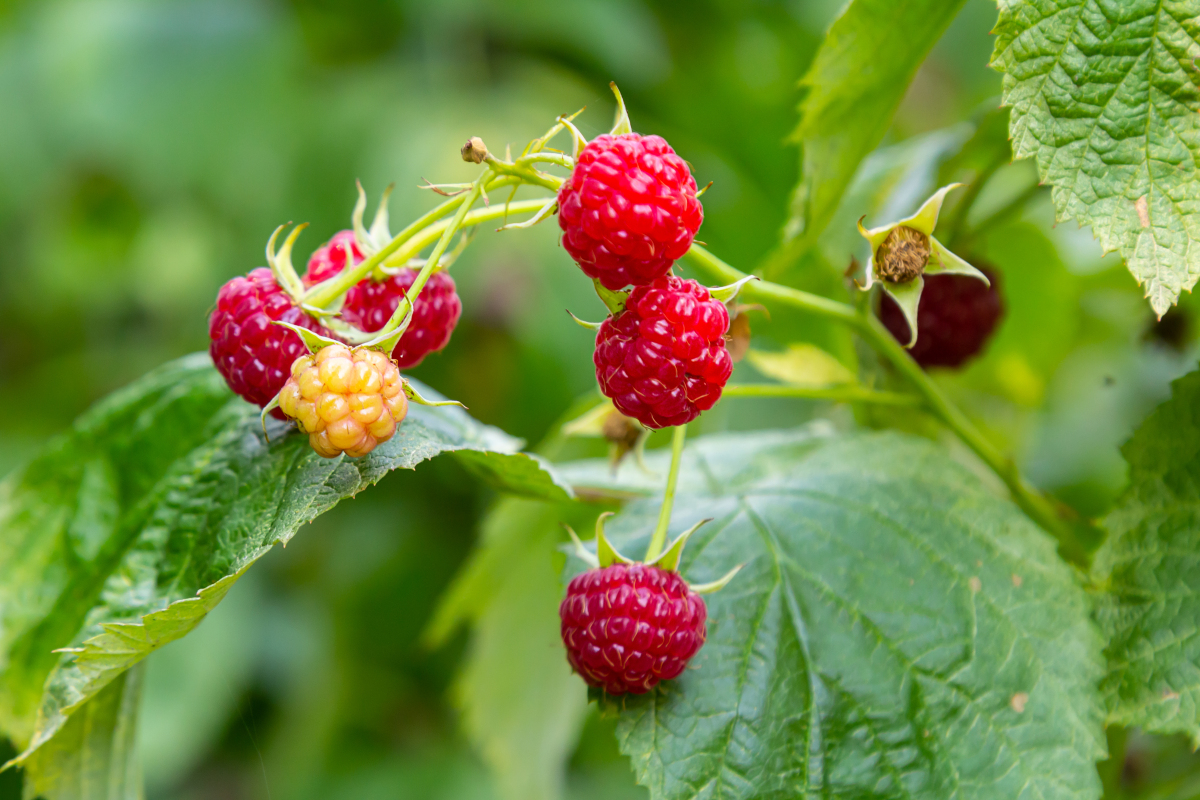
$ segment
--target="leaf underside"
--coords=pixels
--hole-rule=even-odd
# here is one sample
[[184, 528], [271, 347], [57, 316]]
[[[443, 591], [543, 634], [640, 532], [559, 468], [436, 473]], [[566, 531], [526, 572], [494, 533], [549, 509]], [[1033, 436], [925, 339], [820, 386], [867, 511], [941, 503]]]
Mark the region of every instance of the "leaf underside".
[[1096, 574], [1108, 590], [1097, 613], [1103, 632], [1108, 638], [1109, 673], [1101, 684], [1112, 722], [1162, 733], [1184, 732], [1200, 743], [1200, 600], [1200, 372], [1193, 372], [1173, 383], [1173, 396], [1146, 420], [1122, 450], [1130, 469], [1130, 488], [1106, 521], [1111, 537], [1096, 558]]
[[1200, 56], [1200, 2], [1196, 0], [1001, 0], [993, 66], [1003, 73], [1004, 103], [1013, 107], [1010, 128], [1016, 158], [1035, 157], [1042, 180], [1051, 184], [1058, 218], [1090, 226], [1106, 252], [1119, 251], [1159, 317], [1200, 277], [1200, 186], [1197, 163], [1200, 153], [1200, 75], [1193, 60]]
[[[883, 797], [909, 798], [1096, 798], [1101, 793], [1094, 762], [1103, 756], [1102, 708], [1095, 686], [1102, 672], [1101, 647], [1086, 597], [1046, 536], [1006, 501], [989, 495], [976, 479], [927, 442], [889, 433], [836, 438], [778, 432], [699, 439], [686, 454], [671, 535], [708, 516], [715, 519], [693, 536], [681, 570], [690, 583], [712, 581], [740, 562], [747, 565], [726, 588], [709, 597], [709, 638], [684, 675], [643, 696], [603, 697], [604, 707], [618, 714], [619, 744], [656, 800], [692, 798]], [[636, 500], [608, 528], [625, 552], [641, 552], [654, 526], [658, 500]], [[604, 486], [603, 466], [580, 464], [566, 470], [583, 485]], [[636, 489], [617, 480], [612, 490]]]
[[155, 649], [190, 632], [221, 599], [241, 574], [277, 543], [286, 544], [300, 526], [398, 468], [410, 468], [443, 452], [472, 451], [472, 468], [500, 478], [510, 470], [518, 477], [517, 492], [559, 500], [569, 495], [536, 460], [519, 452], [520, 442], [454, 408], [413, 406], [396, 436], [362, 459], [320, 459], [292, 426], [269, 419], [270, 442], [265, 439], [257, 409], [232, 396], [204, 353], [175, 360], [101, 402], [27, 465], [0, 483], [0, 732], [27, 747], [23, 759], [57, 733], [71, 715], [118, 676]]

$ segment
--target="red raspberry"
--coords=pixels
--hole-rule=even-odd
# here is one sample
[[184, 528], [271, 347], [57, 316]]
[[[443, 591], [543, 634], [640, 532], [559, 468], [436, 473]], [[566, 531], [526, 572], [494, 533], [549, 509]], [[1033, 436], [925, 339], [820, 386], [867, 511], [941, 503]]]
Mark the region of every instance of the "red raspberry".
[[598, 331], [594, 361], [601, 390], [623, 414], [634, 418], [650, 429], [686, 424], [717, 402], [734, 366], [723, 337], [729, 326], [728, 312], [722, 303], [711, 298], [707, 289], [694, 281], [665, 275], [648, 286], [636, 287], [629, 296], [624, 311], [604, 322]]
[[588, 571], [572, 579], [560, 608], [561, 632], [570, 665], [592, 686], [603, 688], [610, 694], [645, 693], [661, 681], [676, 678], [705, 642], [707, 612], [705, 603], [678, 574], [649, 564], [617, 564]]
[[347, 229], [337, 233], [324, 245], [316, 250], [310, 258], [303, 280], [309, 286], [328, 280], [341, 272], [346, 264], [346, 247], [351, 248], [356, 265], [365, 259], [357, 244], [354, 231]]
[[[248, 401], [262, 407], [271, 401], [287, 381], [293, 361], [309, 352], [298, 335], [270, 322], [280, 320], [329, 336], [329, 332], [294, 304], [288, 294], [278, 286], [269, 268], [256, 268], [244, 277], [236, 277], [225, 284], [218, 293], [216, 308], [209, 318], [210, 353], [214, 363], [233, 391]], [[271, 413], [283, 420], [283, 415], [276, 409]]]
[[[923, 368], [938, 366], [956, 368], [980, 352], [993, 333], [1004, 312], [998, 273], [993, 270], [981, 269], [991, 282], [991, 287], [974, 277], [949, 274], [926, 275], [917, 315], [918, 339], [909, 352]], [[881, 321], [899, 342], [909, 342], [909, 327], [899, 307], [892, 298], [884, 293], [879, 312]]]
[[[430, 276], [415, 304], [413, 318], [408, 329], [392, 351], [392, 357], [402, 370], [417, 366], [429, 353], [443, 349], [448, 343], [461, 315], [462, 307], [453, 279], [443, 270]], [[405, 269], [381, 282], [366, 278], [347, 291], [342, 311], [342, 319], [368, 333], [380, 330], [388, 321], [415, 280], [418, 270]], [[328, 243], [313, 253], [303, 279], [308, 286], [339, 274], [345, 266], [346, 246], [352, 248], [355, 264], [365, 259], [355, 242], [353, 230], [344, 230], [335, 235]]]
[[563, 245], [585, 273], [613, 291], [630, 284], [645, 285], [667, 273], [674, 262], [688, 250], [703, 220], [703, 208], [696, 196], [697, 186], [688, 166], [661, 137], [630, 134], [598, 136], [581, 151], [571, 174], [559, 191], [559, 223], [564, 232]]

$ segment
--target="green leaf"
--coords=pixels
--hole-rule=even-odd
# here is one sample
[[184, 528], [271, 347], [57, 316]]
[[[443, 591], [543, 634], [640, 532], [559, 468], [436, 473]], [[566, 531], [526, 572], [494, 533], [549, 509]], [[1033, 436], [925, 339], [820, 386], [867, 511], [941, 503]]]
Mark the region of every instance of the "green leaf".
[[29, 800], [36, 797], [48, 800], [141, 800], [143, 796], [141, 767], [136, 744], [136, 732], [143, 668], [139, 665], [121, 674], [81, 707], [70, 719], [55, 738], [30, 756], [24, 763], [24, 797]]
[[[1105, 753], [1098, 682], [1102, 671], [1101, 648], [1087, 597], [1047, 536], [1007, 501], [986, 492], [980, 481], [928, 441], [891, 433], [833, 437], [799, 431], [706, 437], [687, 448], [672, 527], [675, 533], [706, 517], [716, 518], [694, 534], [681, 569], [690, 583], [712, 581], [740, 562], [746, 565], [726, 588], [708, 597], [709, 639], [683, 676], [646, 695], [604, 699], [606, 710], [619, 713], [618, 741], [653, 798], [903, 797], [908, 798], [1098, 798], [1101, 789], [1093, 763]], [[657, 498], [634, 502], [608, 525], [612, 536], [631, 552], [639, 552], [655, 526]], [[570, 469], [579, 482], [595, 467], [586, 463]]]
[[1200, 81], [1193, 60], [1200, 55], [1200, 3], [1195, 0], [1035, 0], [1001, 0], [993, 66], [1003, 73], [1004, 102], [1013, 107], [1010, 130], [1017, 158], [1035, 156], [1041, 178], [1052, 185], [1058, 218], [1091, 226], [1105, 252], [1118, 250], [1160, 317], [1176, 302], [1181, 291], [1192, 288], [1200, 274], [1200, 118]]
[[854, 0], [834, 23], [800, 84], [809, 90], [800, 107], [801, 121], [792, 138], [802, 146], [802, 175], [794, 195], [792, 213], [785, 233], [800, 252], [811, 246], [825, 229], [864, 157], [878, 145], [891, 124], [891, 120], [920, 64], [962, 6], [965, 0], [915, 0], [903, 4], [889, 0]]
[[1193, 372], [1172, 383], [1172, 397], [1149, 416], [1122, 449], [1130, 471], [1130, 486], [1115, 510], [1105, 520], [1111, 538], [1096, 556], [1095, 571], [1108, 590], [1097, 613], [1101, 628], [1108, 638], [1109, 671], [1102, 684], [1112, 722], [1162, 733], [1183, 732], [1200, 742], [1200, 579], [1200, 372]]
[[28, 748], [23, 758], [57, 733], [72, 714], [119, 675], [155, 649], [190, 632], [221, 599], [241, 574], [278, 542], [286, 544], [298, 527], [397, 468], [409, 468], [442, 452], [485, 451], [487, 464], [511, 459], [522, 492], [561, 497], [564, 491], [543, 468], [539, 476], [529, 466], [541, 464], [517, 453], [519, 441], [475, 421], [459, 408], [413, 406], [396, 436], [363, 459], [321, 459], [289, 425], [271, 420], [271, 442], [265, 440], [257, 408], [233, 397], [204, 353], [174, 361], [101, 402], [27, 465], [0, 483], [0, 730]]
[[502, 797], [512, 800], [551, 800], [561, 796], [566, 763], [575, 745], [587, 706], [585, 687], [571, 671], [562, 650], [557, 609], [562, 596], [560, 581], [562, 558], [555, 546], [563, 539], [562, 522], [588, 527], [597, 510], [580, 505], [548, 504], [505, 497], [487, 516], [476, 551], [441, 603], [425, 638], [433, 645], [443, 643], [461, 622], [472, 623], [472, 640], [455, 692], [468, 736], [490, 766]]

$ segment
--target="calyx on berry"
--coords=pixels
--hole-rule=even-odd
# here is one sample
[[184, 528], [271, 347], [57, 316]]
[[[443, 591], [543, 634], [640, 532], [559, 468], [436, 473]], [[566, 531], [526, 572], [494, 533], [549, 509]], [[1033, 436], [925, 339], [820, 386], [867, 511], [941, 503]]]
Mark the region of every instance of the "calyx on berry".
[[665, 551], [648, 563], [635, 562], [621, 555], [604, 536], [604, 521], [613, 512], [606, 512], [597, 519], [595, 553], [588, 551], [568, 527], [579, 557], [593, 568], [572, 579], [560, 607], [561, 633], [570, 665], [590, 685], [612, 694], [645, 693], [662, 681], [677, 677], [706, 641], [707, 610], [701, 595], [723, 589], [741, 568], [741, 564], [714, 583], [690, 586], [678, 573], [678, 565], [687, 539], [708, 520], [703, 520], [679, 536]]
[[910, 347], [917, 342], [917, 313], [926, 275], [953, 274], [970, 276], [987, 283], [988, 279], [984, 274], [950, 251], [932, 235], [946, 194], [962, 184], [952, 184], [941, 188], [928, 198], [914, 214], [902, 220], [872, 229], [865, 229], [860, 218], [858, 225], [859, 232], [869, 243], [871, 251], [862, 280], [855, 279], [862, 291], [868, 291], [877, 280], [885, 292], [895, 300], [909, 326], [912, 338], [905, 346]]

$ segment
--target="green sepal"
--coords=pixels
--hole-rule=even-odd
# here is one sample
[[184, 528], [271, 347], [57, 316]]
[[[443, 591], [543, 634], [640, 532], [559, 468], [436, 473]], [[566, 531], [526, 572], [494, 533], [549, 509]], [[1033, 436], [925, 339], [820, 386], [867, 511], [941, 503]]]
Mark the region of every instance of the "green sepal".
[[632, 132], [631, 122], [621, 94], [615, 82], [610, 82], [609, 85], [615, 96], [617, 105], [614, 123], [610, 133], [615, 136]]
[[271, 235], [266, 246], [266, 257], [268, 265], [277, 283], [296, 301], [305, 294], [305, 288], [294, 267], [291, 260], [291, 251], [296, 239], [308, 223], [302, 223], [294, 228], [277, 252], [275, 248], [275, 243], [279, 234], [290, 222], [276, 228]]
[[719, 579], [709, 583], [689, 585], [690, 590], [698, 594], [711, 594], [716, 592], [725, 587], [745, 565], [739, 564]]
[[[369, 235], [363, 223], [364, 216], [368, 203], [368, 199], [360, 180], [356, 180], [356, 186], [358, 194], [352, 213], [351, 221], [352, 223], [351, 227], [355, 235], [356, 239], [360, 244], [369, 240]], [[347, 255], [350, 256], [349, 249], [347, 249]]]
[[707, 518], [698, 522], [690, 528], [682, 533], [668, 546], [666, 550], [653, 560], [647, 563], [668, 571], [677, 571], [681, 558], [683, 550], [689, 538], [701, 527], [705, 524], [712, 521], [712, 518]]
[[917, 317], [919, 304], [924, 284], [924, 279], [921, 275], [911, 281], [904, 283], [891, 283], [887, 281], [879, 281], [884, 291], [895, 300], [908, 324], [910, 332], [910, 340], [903, 346], [911, 348], [917, 341]]
[[586, 563], [592, 569], [599, 568], [600, 564], [597, 555], [586, 548], [574, 530], [567, 524], [561, 523], [563, 528], [567, 531], [572, 541], [573, 546], [569, 549], [565, 544], [563, 547], [564, 551], [573, 552], [575, 556]]
[[[378, 350], [389, 355], [407, 330], [413, 316], [413, 305], [409, 303], [404, 320], [398, 327], [389, 333], [381, 335], [364, 342], [361, 346]], [[402, 298], [400, 302], [406, 302], [406, 298]]]
[[[523, 151], [522, 156], [541, 152], [552, 138], [570, 125], [571, 121], [586, 110], [586, 106], [568, 116], [560, 116], [552, 127], [541, 137], [530, 142]], [[506, 160], [511, 161], [510, 155], [506, 153]]]
[[623, 311], [625, 307], [629, 296], [628, 292], [617, 290], [616, 291], [607, 289], [598, 279], [593, 279], [593, 283], [597, 295], [605, 305], [613, 316], [615, 316]]
[[260, 421], [265, 438], [268, 443], [270, 442], [269, 435], [266, 424], [266, 420], [267, 416], [271, 411], [279, 406], [279, 393], [277, 393], [262, 410], [260, 416]]
[[754, 280], [761, 280], [757, 275], [747, 275], [736, 282], [725, 286], [708, 288], [710, 295], [715, 299], [727, 304], [735, 299], [740, 292], [743, 286], [748, 282]]
[[616, 512], [606, 511], [597, 518], [596, 525], [596, 551], [598, 563], [601, 568], [607, 567], [615, 563], [631, 564], [635, 562], [619, 553], [606, 538], [604, 534], [604, 523], [607, 518], [613, 516]]
[[554, 212], [557, 207], [557, 196], [549, 201], [531, 218], [518, 223], [507, 223], [496, 229], [498, 232], [513, 229], [525, 229], [530, 228], [542, 221]]
[[971, 276], [981, 280], [990, 287], [990, 280], [980, 271], [952, 252], [931, 235], [929, 239], [930, 249], [930, 256], [925, 267], [925, 274], [929, 275], [940, 274], [955, 274]]
[[578, 317], [568, 309], [567, 312], [575, 323], [584, 328], [595, 331], [599, 329], [603, 323], [597, 322], [589, 322]]
[[380, 248], [388, 243], [392, 238], [390, 231], [389, 213], [388, 206], [391, 194], [395, 188], [395, 184], [391, 183], [385, 189], [381, 195], [377, 210], [368, 233], [372, 246]]
[[325, 347], [332, 345], [344, 345], [344, 343], [328, 337], [326, 337], [307, 329], [290, 323], [279, 320], [274, 320], [271, 324], [277, 325], [288, 329], [300, 336], [311, 353], [315, 354]]
[[425, 398], [413, 387], [409, 381], [403, 379], [403, 391], [410, 401], [414, 402], [420, 405], [433, 407], [446, 406], [457, 406], [466, 409], [467, 407], [459, 401], [454, 400], [432, 401]]

